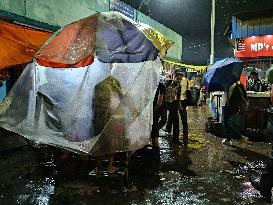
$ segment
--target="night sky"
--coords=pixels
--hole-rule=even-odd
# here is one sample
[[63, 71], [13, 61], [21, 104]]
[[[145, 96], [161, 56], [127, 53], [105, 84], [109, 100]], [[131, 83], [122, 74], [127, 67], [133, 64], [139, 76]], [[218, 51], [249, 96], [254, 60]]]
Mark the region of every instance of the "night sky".
[[[144, 1], [140, 10], [148, 16], [172, 29], [183, 37], [183, 49], [182, 62], [190, 64], [201, 65], [206, 64], [210, 54], [210, 26], [211, 4], [211, 0], [144, 0]], [[233, 56], [233, 49], [224, 34], [226, 29], [230, 23], [230, 19], [232, 14], [244, 12], [261, 10], [273, 8], [273, 0], [216, 0], [216, 18], [215, 41], [215, 56], [220, 58], [228, 56]], [[121, 0], [137, 9], [140, 7], [142, 0]]]

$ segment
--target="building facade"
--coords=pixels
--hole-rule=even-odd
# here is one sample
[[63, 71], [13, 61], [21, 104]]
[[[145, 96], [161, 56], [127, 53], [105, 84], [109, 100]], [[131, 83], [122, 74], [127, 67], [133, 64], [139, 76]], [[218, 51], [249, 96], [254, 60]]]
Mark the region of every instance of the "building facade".
[[117, 10], [128, 9], [128, 14], [132, 15], [133, 19], [147, 24], [156, 29], [162, 33], [174, 42], [174, 46], [169, 50], [167, 56], [177, 60], [181, 60], [182, 52], [182, 36], [176, 33], [170, 29], [147, 16], [139, 12], [135, 9], [118, 0], [53, 0], [0, 0], [0, 10], [3, 10], [9, 12], [32, 19], [55, 26], [63, 26], [72, 22], [80, 19], [94, 14], [98, 12], [103, 12], [113, 10], [114, 6], [118, 4]]
[[273, 11], [271, 8], [270, 10], [248, 13], [243, 13], [233, 16], [232, 21], [232, 38], [235, 42], [235, 51], [234, 53], [236, 57], [246, 60], [272, 58], [273, 56], [273, 42]]

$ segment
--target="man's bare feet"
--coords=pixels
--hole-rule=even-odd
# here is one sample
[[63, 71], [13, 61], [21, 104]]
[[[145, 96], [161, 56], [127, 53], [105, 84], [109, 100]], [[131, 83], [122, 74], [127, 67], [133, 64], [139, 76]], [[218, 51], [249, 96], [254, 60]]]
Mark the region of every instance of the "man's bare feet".
[[96, 170], [97, 175], [102, 175], [103, 173], [103, 166], [101, 165], [97, 165]]

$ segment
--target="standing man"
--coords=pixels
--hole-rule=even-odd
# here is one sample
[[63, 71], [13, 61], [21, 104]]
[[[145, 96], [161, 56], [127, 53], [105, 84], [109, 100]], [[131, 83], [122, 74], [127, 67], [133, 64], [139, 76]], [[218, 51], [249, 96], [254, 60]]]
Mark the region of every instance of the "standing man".
[[166, 128], [167, 132], [171, 133], [172, 125], [173, 127], [173, 136], [172, 141], [173, 143], [178, 145], [182, 145], [182, 144], [179, 140], [179, 119], [178, 110], [182, 110], [183, 109], [180, 98], [181, 96], [181, 85], [180, 85], [183, 75], [180, 71], [176, 71], [174, 80], [172, 82], [166, 89], [166, 91], [165, 100], [167, 109], [169, 112], [169, 117], [168, 119], [169, 121]]
[[197, 75], [194, 79], [193, 84], [193, 96], [195, 103], [195, 107], [199, 106], [198, 105], [199, 100], [200, 96], [200, 94], [201, 84], [200, 79]]
[[[98, 175], [103, 174], [103, 165], [101, 159], [104, 158], [108, 158], [108, 174], [114, 174], [119, 168], [113, 166], [114, 154], [117, 149], [115, 141], [118, 136], [124, 136], [124, 129], [120, 128], [118, 129], [117, 125], [120, 124], [122, 128], [124, 123], [122, 119], [120, 122], [116, 120], [111, 120], [112, 115], [116, 112], [116, 108], [121, 101], [123, 96], [122, 95], [122, 91], [121, 86], [117, 79], [109, 77], [96, 85], [95, 90], [93, 101], [92, 103], [94, 115], [93, 120], [94, 132], [94, 136], [102, 135], [98, 139], [97, 143], [101, 143], [104, 147], [103, 148], [106, 153], [108, 152], [108, 154], [96, 156], [97, 164], [96, 170]], [[123, 112], [117, 114], [121, 115], [119, 116], [124, 116]]]
[[158, 147], [158, 143], [159, 131], [166, 123], [167, 119], [167, 112], [165, 102], [164, 102], [166, 90], [165, 83], [166, 79], [162, 76], [159, 83], [155, 96], [153, 103], [153, 123], [151, 137], [153, 146]]
[[247, 89], [248, 91], [261, 92], [262, 90], [262, 85], [260, 80], [258, 76], [258, 73], [254, 72], [251, 72], [250, 75], [250, 77], [247, 82]]
[[187, 94], [186, 94], [189, 89], [189, 83], [188, 79], [184, 76], [183, 75], [181, 82], [181, 94], [180, 98], [182, 107], [184, 109], [180, 109], [179, 112], [183, 127], [183, 133], [184, 139], [187, 139], [188, 135], [188, 130], [187, 113]]
[[231, 143], [231, 139], [233, 138], [238, 139], [242, 139], [242, 134], [245, 128], [244, 123], [244, 118], [246, 111], [247, 113], [248, 105], [248, 100], [246, 91], [243, 85], [238, 81], [232, 85], [226, 93], [227, 97], [225, 106], [224, 117], [224, 123], [226, 131], [225, 134], [226, 134], [225, 138], [222, 142], [226, 145], [230, 145]]
[[193, 83], [194, 79], [195, 78], [191, 77], [189, 79], [189, 88], [191, 92], [192, 94], [193, 92]]

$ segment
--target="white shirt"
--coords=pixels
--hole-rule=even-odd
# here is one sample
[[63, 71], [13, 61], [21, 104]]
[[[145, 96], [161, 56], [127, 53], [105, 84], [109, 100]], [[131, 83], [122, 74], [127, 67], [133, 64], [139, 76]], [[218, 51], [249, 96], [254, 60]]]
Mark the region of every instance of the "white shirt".
[[181, 95], [180, 99], [182, 100], [186, 99], [186, 92], [189, 88], [189, 86], [188, 79], [185, 77], [183, 77], [180, 84], [181, 86]]

